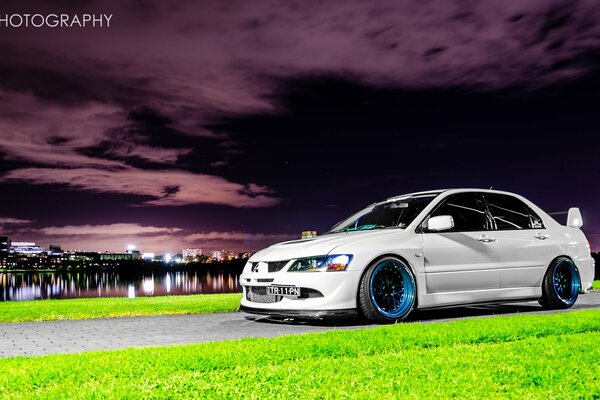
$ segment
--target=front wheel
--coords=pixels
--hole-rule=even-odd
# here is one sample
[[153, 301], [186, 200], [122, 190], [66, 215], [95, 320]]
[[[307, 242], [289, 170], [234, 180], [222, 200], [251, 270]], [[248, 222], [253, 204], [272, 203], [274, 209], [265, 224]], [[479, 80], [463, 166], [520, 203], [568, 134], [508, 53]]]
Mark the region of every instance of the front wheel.
[[544, 307], [551, 309], [563, 309], [571, 307], [576, 301], [581, 288], [581, 282], [578, 270], [573, 261], [566, 257], [560, 257], [553, 261], [546, 273], [542, 286], [543, 296], [539, 303]]
[[376, 322], [390, 323], [406, 319], [414, 309], [416, 301], [416, 283], [413, 274], [408, 266], [398, 258], [392, 257], [387, 257], [376, 261], [370, 265], [361, 280], [359, 290], [359, 302], [361, 310], [367, 319]]

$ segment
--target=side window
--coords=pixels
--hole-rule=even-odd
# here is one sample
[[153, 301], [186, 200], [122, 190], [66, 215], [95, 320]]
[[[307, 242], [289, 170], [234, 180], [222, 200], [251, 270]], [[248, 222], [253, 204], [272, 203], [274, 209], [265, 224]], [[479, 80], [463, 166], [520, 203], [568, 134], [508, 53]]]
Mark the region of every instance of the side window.
[[533, 229], [536, 225], [538, 227], [543, 226], [540, 218], [534, 213], [530, 218], [530, 211], [528, 206], [520, 200], [514, 197], [508, 195], [494, 194], [486, 194], [485, 196], [493, 219], [498, 230], [508, 230]]
[[443, 204], [434, 211], [430, 216], [447, 215], [452, 216], [454, 221], [454, 228], [445, 232], [452, 232], [479, 231], [486, 230], [486, 214], [484, 202], [481, 195], [477, 193], [463, 193], [454, 195], [445, 200]]
[[532, 209], [528, 207], [529, 215], [530, 213], [531, 223], [531, 228], [536, 229], [544, 229], [545, 227], [542, 220]]

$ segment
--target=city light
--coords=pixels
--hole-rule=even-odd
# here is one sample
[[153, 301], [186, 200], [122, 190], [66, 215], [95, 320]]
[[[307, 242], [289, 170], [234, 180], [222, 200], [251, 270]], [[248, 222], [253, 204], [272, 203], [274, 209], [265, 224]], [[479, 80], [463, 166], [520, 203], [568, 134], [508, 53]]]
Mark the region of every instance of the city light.
[[131, 252], [135, 250], [136, 250], [136, 246], [134, 244], [130, 244], [127, 246], [127, 250], [130, 252]]
[[128, 288], [128, 298], [135, 298], [135, 289], [134, 285], [129, 285]]
[[142, 285], [143, 292], [146, 294], [152, 294], [154, 291], [154, 282], [153, 278], [144, 278]]

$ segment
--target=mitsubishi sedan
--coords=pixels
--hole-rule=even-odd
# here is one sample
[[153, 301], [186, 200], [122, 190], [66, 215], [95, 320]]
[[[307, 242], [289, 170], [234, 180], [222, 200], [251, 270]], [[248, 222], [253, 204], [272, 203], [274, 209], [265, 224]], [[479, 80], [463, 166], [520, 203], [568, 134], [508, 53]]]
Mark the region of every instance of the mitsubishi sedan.
[[239, 311], [272, 316], [312, 318], [344, 317], [361, 315], [375, 322], [393, 322], [405, 319], [415, 310], [488, 303], [536, 300], [545, 308], [567, 308], [572, 306], [580, 295], [591, 290], [594, 268], [589, 243], [581, 229], [583, 222], [579, 208], [569, 209], [566, 227], [561, 225], [536, 205], [519, 195], [495, 190], [467, 189], [453, 189], [422, 192], [398, 196], [370, 205], [337, 224], [326, 233], [317, 237], [275, 244], [254, 254], [247, 263], [240, 278], [244, 292]]

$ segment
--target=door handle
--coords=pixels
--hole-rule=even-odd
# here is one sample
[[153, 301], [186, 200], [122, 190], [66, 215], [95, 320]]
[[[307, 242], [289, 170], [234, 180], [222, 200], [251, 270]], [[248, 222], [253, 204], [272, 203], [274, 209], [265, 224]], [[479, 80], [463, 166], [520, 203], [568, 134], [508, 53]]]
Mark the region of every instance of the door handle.
[[492, 242], [496, 240], [495, 238], [487, 236], [488, 235], [482, 235], [476, 239], [478, 240], [478, 241], [486, 243]]
[[550, 236], [547, 234], [543, 234], [540, 232], [539, 232], [534, 235], [534, 238], [541, 240], [544, 240], [549, 238]]

